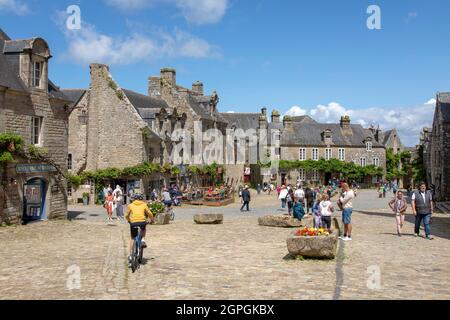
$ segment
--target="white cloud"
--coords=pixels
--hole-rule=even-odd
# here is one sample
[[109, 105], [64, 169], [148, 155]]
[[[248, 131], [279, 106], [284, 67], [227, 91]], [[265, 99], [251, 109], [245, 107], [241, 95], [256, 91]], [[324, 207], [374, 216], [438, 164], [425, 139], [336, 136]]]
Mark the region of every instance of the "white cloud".
[[180, 9], [183, 15], [188, 22], [199, 25], [203, 24], [216, 23], [220, 21], [225, 14], [228, 7], [228, 0], [169, 0], [175, 2], [176, 6]]
[[[419, 141], [420, 133], [423, 127], [431, 127], [433, 120], [435, 103], [435, 99], [430, 99], [427, 103], [410, 107], [401, 107], [392, 109], [384, 108], [349, 109], [335, 102], [330, 103], [327, 105], [319, 105], [309, 110], [310, 115], [317, 121], [325, 123], [338, 123], [342, 115], [350, 115], [352, 123], [360, 124], [364, 127], [368, 127], [371, 125], [379, 126], [383, 130], [397, 129], [404, 145], [409, 146], [415, 146]], [[294, 106], [288, 112], [297, 110]], [[299, 108], [301, 113], [304, 111], [308, 113], [305, 109]]]
[[348, 110], [339, 104], [340, 103], [332, 102], [327, 105], [318, 105], [315, 109], [310, 110], [310, 114], [317, 120], [321, 122], [331, 123], [332, 122], [336, 122], [340, 120], [341, 116], [346, 115], [352, 116], [352, 110]]
[[98, 32], [94, 26], [82, 22], [82, 28], [79, 30], [69, 30], [65, 29], [65, 34], [70, 46], [64, 56], [80, 64], [101, 63], [113, 65], [115, 64], [124, 65], [140, 62], [148, 62], [164, 57], [176, 58], [180, 57], [195, 58], [216, 58], [220, 56], [220, 52], [216, 47], [211, 45], [206, 41], [190, 34], [176, 29], [171, 33], [163, 31], [156, 32], [151, 36], [141, 33], [136, 32], [126, 37], [106, 35]]
[[235, 113], [235, 111], [228, 111], [225, 113]]
[[2, 11], [15, 13], [17, 15], [25, 15], [31, 12], [29, 8], [28, 5], [20, 1], [14, 0], [0, 0], [0, 14]]
[[307, 114], [307, 110], [304, 109], [298, 106], [293, 106], [292, 108], [288, 110], [285, 114], [285, 116], [302, 116]]
[[116, 7], [125, 12], [138, 10], [147, 8], [158, 2], [173, 5], [178, 8], [184, 18], [190, 23], [198, 25], [216, 23], [222, 19], [228, 8], [228, 0], [103, 0], [109, 5]]
[[430, 99], [428, 102], [424, 103], [427, 105], [436, 105], [436, 101], [437, 102], [435, 98]]

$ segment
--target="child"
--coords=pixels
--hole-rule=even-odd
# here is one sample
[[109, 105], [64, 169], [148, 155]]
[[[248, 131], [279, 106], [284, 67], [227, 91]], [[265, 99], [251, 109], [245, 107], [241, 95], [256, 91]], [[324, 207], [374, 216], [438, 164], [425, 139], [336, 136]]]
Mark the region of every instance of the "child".
[[331, 216], [334, 211], [334, 209], [333, 205], [331, 201], [329, 201], [329, 197], [327, 193], [322, 195], [322, 200], [319, 205], [320, 207], [320, 213], [322, 217], [322, 226], [327, 228], [330, 233], [331, 231]]
[[312, 210], [314, 227], [317, 228], [321, 228], [322, 226], [322, 218], [320, 212], [320, 207], [321, 197], [319, 196], [318, 195], [316, 201], [314, 204]]
[[295, 199], [295, 201], [293, 205], [293, 215], [295, 219], [302, 220], [303, 216], [304, 218], [305, 212], [302, 203], [297, 199]]
[[405, 200], [403, 199], [403, 195], [402, 191], [397, 191], [396, 198], [395, 198], [389, 202], [389, 207], [392, 209], [396, 216], [397, 228], [397, 233], [400, 238], [402, 234], [402, 229], [405, 219], [405, 214], [404, 214], [407, 208], [407, 204]]
[[113, 194], [112, 190], [109, 190], [107, 196], [105, 200], [104, 206], [107, 211], [107, 214], [108, 216], [106, 220], [108, 221], [112, 221], [113, 208], [114, 200]]

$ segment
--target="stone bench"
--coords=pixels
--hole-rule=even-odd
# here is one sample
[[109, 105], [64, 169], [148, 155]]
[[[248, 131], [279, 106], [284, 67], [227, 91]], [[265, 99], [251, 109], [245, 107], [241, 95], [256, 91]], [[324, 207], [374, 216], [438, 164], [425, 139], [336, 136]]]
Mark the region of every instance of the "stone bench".
[[223, 214], [195, 214], [193, 218], [195, 223], [198, 224], [222, 224], [223, 222]]
[[296, 228], [308, 225], [312, 225], [312, 216], [308, 216], [301, 220], [294, 219], [292, 216], [286, 215], [268, 215], [270, 216], [265, 216], [258, 218], [258, 224], [262, 226], [276, 227], [287, 228]]

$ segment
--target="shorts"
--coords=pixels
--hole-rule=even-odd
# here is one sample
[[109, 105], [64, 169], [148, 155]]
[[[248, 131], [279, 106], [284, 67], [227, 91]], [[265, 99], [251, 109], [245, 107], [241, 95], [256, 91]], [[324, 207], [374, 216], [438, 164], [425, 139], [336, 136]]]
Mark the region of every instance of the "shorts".
[[172, 200], [166, 200], [165, 202], [164, 200], [164, 205], [169, 206], [169, 207], [172, 206], [173, 202]]
[[342, 220], [344, 224], [351, 224], [352, 208], [344, 208], [343, 211], [342, 216]]
[[138, 228], [142, 228], [140, 229], [145, 232], [147, 223], [145, 222], [139, 222], [135, 223], [131, 223], [130, 226], [131, 238], [134, 239], [138, 234]]

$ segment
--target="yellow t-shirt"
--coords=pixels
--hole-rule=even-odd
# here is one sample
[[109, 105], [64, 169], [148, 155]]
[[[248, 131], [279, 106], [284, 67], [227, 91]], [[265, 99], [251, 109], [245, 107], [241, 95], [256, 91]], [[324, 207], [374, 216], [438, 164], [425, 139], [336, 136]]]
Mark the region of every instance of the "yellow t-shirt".
[[137, 200], [135, 201], [129, 205], [125, 216], [126, 220], [132, 223], [145, 222], [147, 217], [149, 218], [153, 218], [153, 215], [151, 211], [148, 207], [146, 203], [142, 201]]

